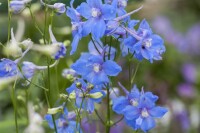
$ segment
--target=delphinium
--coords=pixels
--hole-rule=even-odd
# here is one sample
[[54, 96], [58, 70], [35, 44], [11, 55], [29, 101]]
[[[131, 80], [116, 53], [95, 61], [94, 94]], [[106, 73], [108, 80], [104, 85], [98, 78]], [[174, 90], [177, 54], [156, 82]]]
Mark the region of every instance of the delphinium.
[[[140, 131], [147, 132], [155, 127], [156, 123], [154, 119], [163, 117], [167, 111], [165, 107], [156, 106], [156, 102], [159, 98], [151, 92], [145, 92], [143, 88], [140, 91], [133, 83], [135, 76], [129, 62], [129, 87], [127, 90], [121, 83], [127, 81], [117, 81], [126, 96], [119, 96], [120, 91], [115, 88], [118, 74], [123, 73], [123, 67], [119, 65], [119, 60], [128, 57], [129, 61], [135, 59], [141, 61], [146, 60], [152, 63], [156, 60], [162, 60], [162, 55], [165, 51], [163, 39], [152, 31], [148, 23], [144, 18], [142, 21], [132, 19], [131, 16], [141, 10], [143, 6], [128, 13], [125, 9], [129, 0], [87, 0], [76, 7], [73, 6], [74, 0], [71, 0], [70, 7], [66, 7], [64, 3], [54, 3], [43, 0], [38, 1], [45, 10], [45, 25], [44, 29], [39, 27], [31, 9], [31, 0], [13, 0], [8, 2], [9, 6], [9, 20], [11, 20], [11, 14], [21, 13], [26, 8], [30, 11], [31, 17], [34, 22], [36, 28], [40, 34], [42, 39], [39, 45], [28, 39], [21, 42], [16, 40], [10, 22], [8, 28], [8, 42], [4, 49], [6, 55], [12, 56], [12, 59], [5, 58], [0, 61], [0, 75], [1, 81], [5, 81], [6, 78], [8, 82], [0, 82], [0, 84], [8, 84], [14, 81], [13, 92], [13, 102], [15, 113], [15, 118], [16, 132], [18, 132], [16, 97], [15, 90], [15, 84], [19, 81], [24, 80], [27, 82], [24, 86], [33, 85], [44, 90], [44, 92], [48, 108], [47, 114], [43, 117], [48, 123], [49, 127], [58, 133], [66, 133], [85, 132], [83, 127], [87, 126], [92, 120], [100, 122], [104, 127], [100, 131], [108, 133], [122, 120], [136, 132]], [[70, 18], [72, 26], [71, 26], [73, 39], [71, 43], [71, 51], [69, 50], [70, 55], [76, 54], [79, 48], [79, 44], [82, 38], [89, 38], [88, 47], [88, 52], [82, 52], [79, 59], [72, 63], [70, 68], [63, 70], [62, 76], [70, 81], [71, 85], [67, 87], [65, 92], [60, 94], [62, 101], [62, 105], [55, 105], [50, 102], [51, 97], [50, 93], [51, 89], [50, 77], [51, 73], [50, 69], [56, 66], [59, 62], [60, 58], [64, 58], [66, 55], [66, 42], [58, 42], [53, 33], [53, 15], [66, 14]], [[42, 66], [36, 64], [31, 61], [24, 61], [23, 59], [29, 51], [38, 52], [44, 56], [46, 56], [47, 64]], [[46, 86], [36, 84], [32, 80], [35, 74], [43, 71], [47, 71], [47, 79], [48, 85]], [[122, 116], [119, 120], [112, 118], [113, 114]], [[50, 21], [46, 21], [48, 13], [50, 11]], [[102, 115], [98, 113], [103, 109]], [[49, 29], [48, 34], [45, 32]], [[94, 132], [98, 132], [97, 128]], [[10, 32], [11, 34], [11, 42], [10, 39]], [[135, 68], [135, 73], [138, 71]]]

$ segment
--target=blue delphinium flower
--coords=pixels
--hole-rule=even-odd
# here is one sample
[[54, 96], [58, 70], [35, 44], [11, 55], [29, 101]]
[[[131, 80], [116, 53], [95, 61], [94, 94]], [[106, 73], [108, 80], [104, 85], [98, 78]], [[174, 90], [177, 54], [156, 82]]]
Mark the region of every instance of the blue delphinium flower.
[[[68, 111], [65, 107], [64, 112], [61, 116], [60, 114], [60, 117], [54, 122], [56, 122], [57, 132], [60, 133], [72, 133], [79, 132], [80, 126], [80, 125], [79, 123], [77, 127], [76, 124], [77, 126], [76, 121], [73, 120], [69, 115], [70, 111], [69, 113]], [[53, 120], [51, 115], [47, 114], [46, 116], [45, 114], [45, 119], [48, 123], [50, 128], [53, 129], [54, 129], [54, 127]], [[80, 130], [81, 132], [82, 133], [82, 130]]]
[[127, 46], [137, 59], [141, 60], [144, 58], [148, 60], [152, 63], [154, 59], [155, 60], [160, 60], [162, 59], [161, 54], [163, 54], [165, 52], [165, 48], [163, 39], [159, 36], [153, 33], [149, 25], [146, 20], [143, 20], [140, 24], [138, 31], [136, 32], [133, 30], [126, 28], [125, 28], [130, 35], [127, 39], [124, 40], [124, 44]]
[[71, 19], [72, 29], [73, 40], [71, 45], [72, 47], [70, 54], [70, 55], [74, 54], [75, 50], [76, 51], [78, 44], [82, 37], [85, 37], [89, 35], [90, 31], [88, 31], [88, 26], [90, 26], [81, 20], [81, 15], [73, 6], [73, 4], [74, 0], [70, 0], [72, 1], [70, 3], [71, 7], [67, 7], [66, 15]]
[[82, 108], [90, 113], [94, 112], [94, 107], [95, 109], [94, 103], [98, 103], [101, 102], [102, 99], [105, 94], [104, 93], [101, 89], [100, 87], [94, 86], [90, 84], [87, 84], [83, 79], [79, 79], [75, 81], [70, 87], [65, 90], [70, 94], [74, 93], [76, 100], [76, 106], [80, 108]]
[[159, 106], [156, 106], [155, 103], [158, 99], [158, 97], [150, 92], [144, 92], [143, 89], [140, 93], [136, 86], [134, 86], [130, 93], [124, 88], [126, 94], [126, 98], [122, 96], [113, 100], [113, 109], [116, 113], [121, 114], [122, 114], [125, 116], [125, 120], [127, 124], [135, 130], [141, 129], [142, 130], [145, 132], [155, 127], [155, 122], [154, 118], [160, 118], [164, 116], [164, 115], [167, 111], [167, 109]]
[[86, 53], [83, 53], [80, 58], [73, 64], [72, 64], [71, 68], [73, 69], [85, 79], [89, 82], [95, 85], [97, 85], [107, 83], [109, 82], [109, 80], [108, 76], [117, 76], [120, 71], [122, 70], [120, 66], [115, 62], [111, 60], [106, 60], [104, 63], [104, 60], [102, 56], [98, 55], [94, 55]]
[[106, 4], [102, 4], [102, 0], [87, 0], [87, 3], [83, 2], [80, 6], [77, 7], [77, 11], [87, 20], [85, 24], [86, 26], [87, 24], [87, 29], [89, 33], [91, 32], [94, 38], [97, 40], [103, 36], [105, 32], [106, 28], [106, 24], [105, 20], [110, 20], [115, 18], [116, 16], [116, 12], [115, 8], [111, 5]]
[[49, 31], [50, 37], [52, 44], [50, 44], [58, 47], [58, 51], [57, 49], [56, 53], [55, 53], [51, 56], [56, 60], [57, 60], [64, 57], [66, 54], [66, 49], [65, 45], [61, 42], [57, 42], [57, 41], [54, 36], [52, 32], [51, 26], [49, 26]]
[[17, 63], [16, 62], [9, 59], [3, 58], [5, 59], [1, 59], [0, 62], [0, 78], [7, 77], [16, 76], [19, 72], [17, 65]]

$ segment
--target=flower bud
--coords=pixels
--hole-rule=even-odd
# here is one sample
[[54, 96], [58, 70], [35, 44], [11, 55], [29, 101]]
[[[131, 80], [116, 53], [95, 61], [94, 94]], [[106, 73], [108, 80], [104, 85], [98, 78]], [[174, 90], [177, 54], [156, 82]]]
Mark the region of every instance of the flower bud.
[[82, 85], [81, 82], [77, 82], [76, 85], [77, 88], [80, 89], [81, 89]]
[[66, 4], [60, 3], [55, 3], [53, 6], [56, 11], [58, 14], [62, 14], [65, 13], [66, 10], [65, 5]]
[[58, 113], [58, 112], [62, 112], [63, 111], [63, 107], [57, 107], [55, 108], [49, 108], [47, 113], [49, 114], [53, 114], [51, 115]]
[[69, 94], [69, 98], [71, 99], [75, 99], [76, 98], [76, 94], [77, 93], [73, 92]]
[[64, 94], [60, 94], [59, 97], [62, 99], [66, 99], [64, 100], [68, 99], [68, 95]]
[[15, 58], [20, 57], [22, 54], [22, 50], [19, 46], [19, 44], [16, 40], [13, 32], [13, 27], [11, 30], [11, 39], [9, 43], [8, 43], [4, 49], [4, 53], [7, 55], [11, 56]]
[[96, 93], [89, 94], [87, 95], [91, 98], [97, 99], [102, 97], [104, 95], [100, 92], [94, 92]]
[[13, 13], [18, 13], [24, 9], [25, 7], [25, 2], [23, 1], [14, 0], [10, 2], [10, 7], [11, 11], [15, 12]]

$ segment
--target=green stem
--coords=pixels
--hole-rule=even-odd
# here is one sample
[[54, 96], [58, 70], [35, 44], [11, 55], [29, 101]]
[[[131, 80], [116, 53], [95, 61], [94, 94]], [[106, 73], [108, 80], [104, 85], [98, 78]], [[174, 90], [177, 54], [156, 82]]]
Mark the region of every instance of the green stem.
[[95, 110], [94, 109], [95, 113], [103, 125], [105, 125], [105, 123], [103, 119], [101, 117], [96, 109]]
[[109, 133], [110, 131], [110, 95], [109, 86], [107, 86], [107, 116], [106, 129], [106, 133]]
[[131, 79], [131, 85], [133, 85], [133, 82], [137, 73], [140, 63], [140, 61], [137, 65], [133, 75]]
[[10, 39], [11, 25], [11, 18], [10, 5], [10, 0], [8, 0], [8, 34], [7, 41], [8, 43]]
[[12, 95], [13, 103], [14, 111], [15, 121], [16, 133], [19, 133], [18, 125], [17, 114], [17, 105], [15, 92], [16, 82], [18, 80], [15, 80], [12, 90]]
[[43, 33], [39, 27], [37, 23], [33, 14], [30, 6], [28, 6], [30, 14], [31, 14], [31, 17], [34, 23], [35, 27], [40, 33], [43, 38], [44, 38], [44, 34]]

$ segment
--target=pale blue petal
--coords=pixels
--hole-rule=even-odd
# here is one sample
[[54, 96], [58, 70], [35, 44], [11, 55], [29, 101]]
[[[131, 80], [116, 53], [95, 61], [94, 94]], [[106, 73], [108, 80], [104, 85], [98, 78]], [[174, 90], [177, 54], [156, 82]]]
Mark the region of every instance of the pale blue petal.
[[106, 4], [102, 6], [102, 13], [104, 20], [111, 20], [115, 18], [116, 16], [116, 11], [114, 7], [110, 5], [109, 5]]
[[123, 113], [124, 115], [127, 120], [132, 120], [138, 118], [140, 114], [140, 112], [138, 108], [130, 105], [129, 105], [125, 107], [123, 111]]
[[123, 96], [120, 96], [120, 97], [113, 99], [113, 108], [112, 106], [113, 111], [114, 111], [118, 114], [122, 114], [123, 113], [123, 109], [128, 105], [129, 105], [129, 102], [127, 98]]
[[156, 107], [155, 107], [151, 109], [148, 111], [151, 116], [156, 118], [160, 118], [164, 116], [166, 113], [167, 112], [169, 111], [165, 108], [163, 107], [158, 107], [160, 106]]
[[155, 127], [156, 124], [154, 119], [151, 117], [146, 117], [148, 118], [143, 118], [142, 124], [141, 125], [141, 129], [145, 132]]
[[94, 38], [98, 40], [100, 38], [104, 35], [106, 29], [106, 25], [103, 19], [95, 19], [92, 29], [92, 34]]
[[91, 9], [89, 5], [87, 3], [83, 2], [80, 6], [77, 7], [77, 10], [84, 18], [89, 19], [91, 16]]
[[118, 74], [118, 73], [122, 71], [121, 67], [115, 62], [110, 60], [107, 60], [103, 65], [103, 69], [107, 75], [112, 76], [117, 76]]

